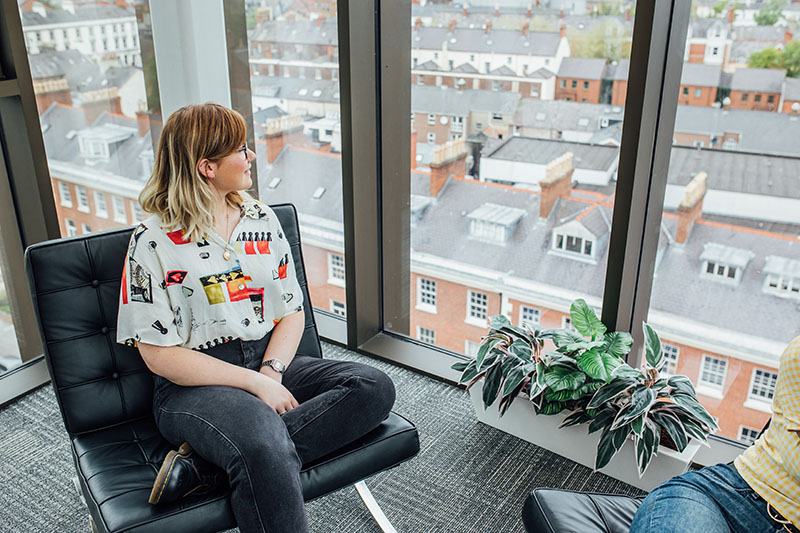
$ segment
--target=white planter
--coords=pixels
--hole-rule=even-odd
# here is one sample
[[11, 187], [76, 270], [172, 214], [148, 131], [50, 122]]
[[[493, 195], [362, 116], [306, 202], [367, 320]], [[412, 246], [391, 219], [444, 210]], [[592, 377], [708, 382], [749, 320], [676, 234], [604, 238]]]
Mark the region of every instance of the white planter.
[[[558, 429], [568, 412], [555, 415], [537, 415], [532, 404], [524, 397], [517, 398], [503, 416], [499, 416], [496, 403], [487, 409], [482, 406], [482, 380], [470, 389], [470, 395], [479, 421], [560, 455], [590, 468], [594, 468], [597, 446], [601, 431], [589, 435], [587, 424]], [[683, 452], [679, 452], [660, 446], [657, 456], [653, 457], [644, 475], [639, 477], [633, 441], [629, 439], [609, 463], [600, 472], [646, 491], [650, 491], [661, 483], [675, 476], [686, 472], [692, 459], [700, 447], [700, 443], [692, 439]]]

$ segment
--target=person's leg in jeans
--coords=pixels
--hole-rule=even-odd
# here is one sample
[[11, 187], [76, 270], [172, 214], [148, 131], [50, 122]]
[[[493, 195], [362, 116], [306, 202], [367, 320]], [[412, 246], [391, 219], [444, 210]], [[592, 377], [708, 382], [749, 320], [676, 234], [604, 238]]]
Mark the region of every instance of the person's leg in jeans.
[[284, 414], [282, 418], [295, 445], [302, 462], [306, 464], [354, 441], [376, 427], [388, 416], [395, 399], [395, 389], [391, 379], [378, 369], [358, 363], [329, 360], [297, 354], [283, 375], [283, 384], [294, 396], [300, 406]]
[[166, 439], [176, 446], [185, 441], [203, 458], [225, 470], [232, 490], [231, 503], [240, 530], [244, 533], [259, 531], [297, 533], [307, 531], [307, 525], [299, 474], [301, 463], [283, 420], [274, 410], [255, 396], [238, 388], [221, 386], [183, 387], [172, 385], [167, 394], [156, 396], [154, 410], [158, 427]]
[[645, 499], [635, 516], [630, 529], [631, 533], [653, 532], [666, 533], [691, 533], [766, 532], [779, 531], [781, 526], [768, 517], [766, 504], [739, 475], [733, 466], [720, 464], [675, 477], [656, 488]]

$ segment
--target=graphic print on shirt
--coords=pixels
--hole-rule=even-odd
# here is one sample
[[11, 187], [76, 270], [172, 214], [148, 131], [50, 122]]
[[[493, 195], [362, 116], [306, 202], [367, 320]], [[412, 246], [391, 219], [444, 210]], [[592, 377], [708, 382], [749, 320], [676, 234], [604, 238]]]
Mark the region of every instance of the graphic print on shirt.
[[254, 202], [248, 204], [244, 207], [244, 211], [245, 215], [251, 218], [257, 219], [268, 220], [268, 215], [266, 211], [262, 208], [260, 202]]
[[130, 297], [131, 301], [153, 304], [151, 276], [146, 270], [133, 259], [129, 257], [130, 285]]
[[168, 271], [166, 275], [165, 285], [168, 286], [178, 284], [182, 284], [188, 272], [180, 270], [174, 270], [172, 271]]
[[[263, 288], [251, 288], [245, 285], [253, 279], [249, 276], [244, 275], [240, 265], [238, 265], [227, 271], [202, 277], [200, 280], [210, 305], [222, 303], [239, 301], [249, 299], [259, 322], [264, 322], [263, 309]], [[227, 287], [227, 297], [223, 287]]]
[[258, 255], [271, 254], [269, 244], [272, 240], [271, 232], [254, 232], [243, 232], [237, 236], [234, 246], [234, 250], [239, 253], [243, 252], [248, 255]]
[[138, 240], [142, 234], [147, 228], [144, 224], [140, 223], [135, 229], [129, 242], [128, 253], [128, 257], [133, 257], [138, 243]]
[[156, 320], [151, 326], [162, 334], [162, 335], [166, 335], [168, 333], [168, 329], [163, 326], [160, 321]]
[[273, 269], [273, 280], [284, 279], [287, 277], [287, 273], [289, 261], [289, 257], [288, 254], [285, 254], [284, 258], [281, 259], [278, 269]]
[[166, 233], [166, 235], [174, 244], [179, 245], [189, 244], [192, 241], [185, 240], [184, 236], [184, 232], [183, 228], [178, 230]]

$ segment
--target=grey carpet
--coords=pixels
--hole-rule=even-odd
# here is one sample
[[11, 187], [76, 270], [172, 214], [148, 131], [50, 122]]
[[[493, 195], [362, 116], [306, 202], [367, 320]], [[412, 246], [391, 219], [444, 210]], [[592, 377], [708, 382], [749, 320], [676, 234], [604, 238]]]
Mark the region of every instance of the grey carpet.
[[[636, 489], [511, 436], [477, 422], [469, 399], [463, 390], [386, 362], [362, 356], [333, 345], [324, 345], [325, 357], [363, 362], [378, 367], [393, 378], [397, 391], [395, 411], [414, 421], [420, 432], [421, 452], [417, 457], [391, 471], [373, 476], [367, 484], [395, 527], [401, 532], [519, 532], [524, 530], [521, 519], [522, 503], [531, 489], [541, 486], [640, 495]], [[48, 385], [23, 397], [0, 411], [0, 531], [19, 532], [88, 532], [88, 518], [72, 484], [73, 468], [67, 438], [52, 388]], [[315, 532], [380, 532], [352, 487], [307, 504], [311, 530]]]

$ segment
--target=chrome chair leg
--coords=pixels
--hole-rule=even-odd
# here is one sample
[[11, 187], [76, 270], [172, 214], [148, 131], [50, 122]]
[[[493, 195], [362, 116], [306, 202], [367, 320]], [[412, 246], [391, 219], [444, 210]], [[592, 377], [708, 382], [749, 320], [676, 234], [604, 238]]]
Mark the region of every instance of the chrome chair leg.
[[373, 496], [365, 481], [362, 480], [354, 485], [359, 495], [369, 511], [381, 529], [383, 533], [398, 533], [392, 525]]

